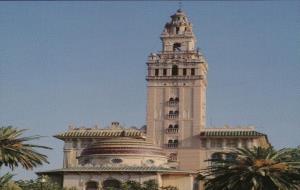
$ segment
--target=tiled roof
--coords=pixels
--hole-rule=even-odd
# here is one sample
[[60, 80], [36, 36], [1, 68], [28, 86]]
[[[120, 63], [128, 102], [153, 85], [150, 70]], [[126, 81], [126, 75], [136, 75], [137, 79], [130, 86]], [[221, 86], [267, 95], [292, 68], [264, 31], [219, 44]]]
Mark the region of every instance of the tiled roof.
[[127, 166], [118, 167], [108, 166], [104, 166], [102, 167], [85, 167], [69, 168], [65, 168], [53, 170], [38, 172], [36, 173], [39, 174], [44, 174], [57, 173], [76, 172], [125, 172], [165, 172], [170, 173], [168, 172], [177, 173], [195, 173], [191, 171], [179, 170], [171, 168], [157, 167], [135, 166], [137, 167]]
[[86, 137], [122, 137], [120, 136], [129, 137], [137, 137], [142, 138], [146, 135], [144, 133], [138, 130], [130, 129], [119, 129], [115, 130], [107, 129], [86, 129], [82, 128], [84, 129], [73, 129], [53, 136], [59, 139], [72, 138], [77, 137], [75, 138]]
[[226, 131], [221, 131], [215, 130], [217, 131], [204, 131], [200, 133], [200, 136], [211, 137], [227, 137], [225, 136], [231, 137], [238, 136], [236, 137], [243, 136], [265, 136], [265, 134], [257, 132], [258, 131], [242, 131], [244, 130], [237, 131], [239, 130], [235, 131], [230, 130]]

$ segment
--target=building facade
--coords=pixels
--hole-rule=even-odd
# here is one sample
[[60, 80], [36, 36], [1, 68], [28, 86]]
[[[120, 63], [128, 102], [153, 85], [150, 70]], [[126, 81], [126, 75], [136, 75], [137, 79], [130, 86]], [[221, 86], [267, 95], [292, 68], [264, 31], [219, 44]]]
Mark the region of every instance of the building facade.
[[[146, 77], [147, 83], [147, 115], [146, 128], [124, 128], [114, 121], [109, 128], [83, 128], [69, 127], [68, 131], [59, 134], [54, 137], [64, 141], [64, 155], [63, 168], [39, 173], [49, 175], [61, 182], [64, 187], [76, 187], [81, 190], [94, 190], [107, 189], [111, 184], [119, 184], [127, 180], [142, 182], [151, 179], [156, 180], [160, 186], [175, 186], [182, 190], [200, 189], [195, 180], [196, 175], [199, 170], [207, 167], [210, 163], [205, 160], [219, 156], [216, 152], [223, 151], [229, 151], [233, 148], [241, 147], [270, 146], [266, 135], [255, 131], [254, 127], [238, 127], [206, 128], [206, 94], [208, 65], [204, 57], [197, 48], [196, 40], [191, 23], [185, 13], [181, 10], [177, 10], [166, 24], [161, 35], [162, 50], [156, 53], [151, 53], [148, 58], [147, 65], [148, 72]], [[116, 188], [121, 188], [117, 185]]]

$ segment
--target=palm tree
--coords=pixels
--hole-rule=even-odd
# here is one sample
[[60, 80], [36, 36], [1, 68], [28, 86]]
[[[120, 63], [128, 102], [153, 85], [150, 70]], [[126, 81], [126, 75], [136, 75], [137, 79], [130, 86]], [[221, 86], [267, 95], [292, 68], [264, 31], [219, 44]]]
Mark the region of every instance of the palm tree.
[[8, 166], [12, 169], [20, 165], [26, 169], [31, 169], [35, 167], [44, 163], [49, 163], [47, 160], [47, 156], [36, 151], [36, 148], [48, 149], [52, 149], [45, 146], [36, 145], [27, 143], [29, 141], [38, 139], [42, 136], [37, 136], [21, 137], [25, 129], [19, 129], [9, 126], [7, 127], [1, 127], [0, 130], [0, 167], [4, 166]]
[[13, 175], [9, 173], [7, 173], [2, 176], [0, 176], [0, 190], [2, 190], [7, 183], [12, 179]]
[[271, 147], [267, 148], [255, 147], [253, 149], [239, 148], [230, 152], [218, 152], [219, 155], [207, 161], [211, 162], [211, 166], [201, 171], [198, 175], [204, 177], [206, 190], [287, 190], [285, 189], [294, 190], [299, 189], [300, 179], [300, 151], [295, 151], [295, 149], [282, 149], [278, 151], [275, 150]]

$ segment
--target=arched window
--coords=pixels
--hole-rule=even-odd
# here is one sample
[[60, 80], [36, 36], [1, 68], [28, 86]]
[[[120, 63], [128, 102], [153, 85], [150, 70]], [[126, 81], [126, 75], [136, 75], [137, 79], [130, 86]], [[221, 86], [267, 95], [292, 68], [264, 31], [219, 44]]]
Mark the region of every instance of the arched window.
[[178, 124], [175, 124], [174, 127], [176, 129], [178, 129]]
[[98, 183], [94, 181], [90, 181], [86, 183], [86, 190], [98, 190]]
[[178, 74], [178, 66], [177, 65], [173, 65], [172, 68], [172, 74], [173, 76], [177, 76]]
[[168, 139], [168, 144], [173, 144], [173, 140], [171, 138], [169, 141]]
[[113, 179], [108, 179], [104, 181], [103, 184], [103, 189], [106, 190], [117, 189], [115, 190], [121, 189], [121, 182], [119, 180]]
[[169, 115], [173, 115], [175, 113], [173, 111], [169, 111]]
[[170, 124], [168, 127], [170, 129], [174, 128], [172, 127], [174, 126]]
[[169, 99], [170, 103], [171, 102], [175, 100], [172, 98]]
[[181, 51], [181, 44], [179, 43], [174, 43], [173, 46], [173, 51], [177, 51], [175, 52]]
[[174, 144], [178, 144], [178, 140], [177, 139], [173, 141]]
[[179, 98], [177, 96], [175, 99], [176, 102], [179, 102]]

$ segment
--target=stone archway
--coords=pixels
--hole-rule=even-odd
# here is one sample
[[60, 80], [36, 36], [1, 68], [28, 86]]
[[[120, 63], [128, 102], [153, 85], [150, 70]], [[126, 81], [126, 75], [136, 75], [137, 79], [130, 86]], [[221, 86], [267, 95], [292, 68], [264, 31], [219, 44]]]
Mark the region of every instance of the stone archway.
[[104, 181], [103, 182], [103, 190], [111, 190], [109, 189], [117, 190], [121, 190], [121, 182], [119, 180], [113, 179], [108, 179]]
[[94, 181], [89, 181], [86, 183], [86, 187], [85, 190], [98, 190], [98, 183]]

